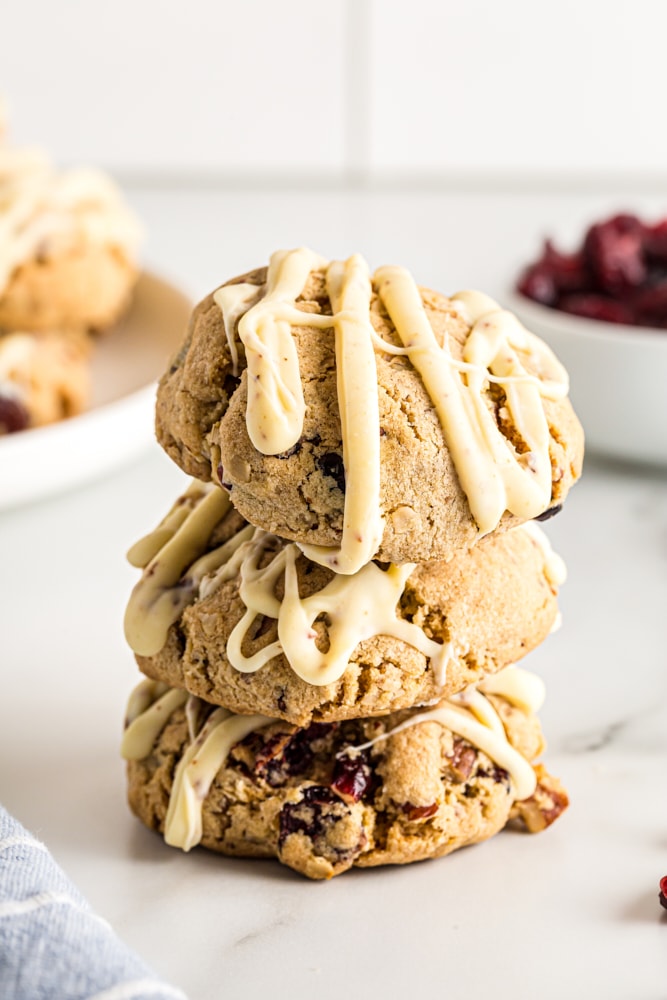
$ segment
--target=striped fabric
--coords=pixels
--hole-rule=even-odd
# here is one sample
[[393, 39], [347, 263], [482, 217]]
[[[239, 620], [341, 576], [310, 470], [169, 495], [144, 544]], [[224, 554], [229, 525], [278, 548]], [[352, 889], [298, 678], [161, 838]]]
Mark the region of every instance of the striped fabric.
[[44, 845], [34, 838], [0, 806], [0, 997], [4, 1000], [147, 1000], [187, 1000], [182, 992], [160, 981], [142, 961], [121, 942], [108, 924], [94, 913], [84, 898], [56, 863]]

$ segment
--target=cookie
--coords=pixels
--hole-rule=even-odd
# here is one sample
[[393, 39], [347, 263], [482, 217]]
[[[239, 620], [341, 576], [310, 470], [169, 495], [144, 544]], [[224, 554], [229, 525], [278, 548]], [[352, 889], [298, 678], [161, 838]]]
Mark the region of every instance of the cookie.
[[45, 156], [38, 151], [17, 149], [0, 144], [0, 205], [3, 211], [0, 226], [0, 329], [20, 330], [82, 329], [100, 331], [114, 323], [127, 307], [138, 274], [136, 254], [140, 233], [138, 224], [112, 180], [102, 172], [83, 168], [57, 172]]
[[405, 268], [381, 267], [372, 276], [360, 255], [332, 264], [304, 249], [274, 253], [269, 268], [254, 271], [219, 288], [195, 308], [184, 343], [159, 384], [156, 418], [157, 438], [168, 453], [189, 475], [219, 481], [229, 490], [235, 506], [250, 523], [306, 546], [309, 557], [342, 573], [354, 573], [374, 557], [391, 562], [446, 560], [487, 534], [540, 516], [560, 505], [582, 470], [583, 434], [567, 397], [568, 376], [548, 347], [482, 292], [462, 292], [450, 298], [418, 286]]
[[0, 435], [52, 423], [82, 412], [88, 403], [90, 394], [89, 349], [88, 339], [81, 335], [49, 332], [35, 333], [15, 332], [0, 336]]
[[494, 677], [491, 691], [470, 689], [427, 710], [299, 728], [259, 715], [239, 717], [165, 685], [144, 681], [131, 697], [122, 752], [128, 763], [129, 804], [142, 823], [164, 835], [168, 844], [188, 850], [199, 844], [226, 855], [257, 858], [272, 857], [312, 879], [327, 879], [350, 868], [405, 863], [438, 857], [493, 836], [515, 817], [534, 832], [549, 826], [568, 805], [565, 790], [541, 765], [531, 765], [544, 746], [536, 711], [543, 693], [538, 678], [514, 667]]
[[158, 528], [130, 551], [130, 561], [145, 568], [129, 602], [125, 622], [127, 638], [143, 673], [237, 712], [278, 717], [296, 725], [384, 714], [440, 699], [517, 660], [544, 639], [557, 623], [557, 591], [565, 569], [536, 525], [526, 525], [482, 539], [478, 545], [445, 563], [389, 565], [370, 562], [354, 575], [342, 575], [309, 560], [295, 545], [245, 523], [220, 487], [194, 482]]

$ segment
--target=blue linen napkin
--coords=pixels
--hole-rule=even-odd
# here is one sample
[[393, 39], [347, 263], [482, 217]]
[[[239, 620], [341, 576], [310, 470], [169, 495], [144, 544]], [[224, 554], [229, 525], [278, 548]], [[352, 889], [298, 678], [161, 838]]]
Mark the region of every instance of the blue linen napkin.
[[141, 959], [123, 944], [106, 922], [97, 916], [42, 843], [37, 840], [0, 806], [0, 995], [3, 1000], [157, 1000], [188, 1000], [182, 992], [160, 981]]

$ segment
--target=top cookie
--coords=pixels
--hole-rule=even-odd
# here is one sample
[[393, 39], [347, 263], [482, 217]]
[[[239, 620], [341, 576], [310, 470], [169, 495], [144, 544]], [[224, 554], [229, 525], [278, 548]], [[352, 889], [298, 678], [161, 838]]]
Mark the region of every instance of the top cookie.
[[373, 557], [392, 562], [447, 560], [485, 534], [532, 519], [561, 504], [582, 469], [583, 433], [569, 402], [567, 374], [547, 347], [482, 292], [462, 292], [450, 299], [416, 285], [408, 271], [398, 267], [382, 267], [371, 277], [361, 256], [329, 263], [306, 249], [274, 253], [269, 267], [232, 280], [202, 301], [194, 311], [184, 344], [159, 384], [156, 420], [158, 439], [169, 455], [191, 476], [222, 481], [238, 510], [253, 524], [303, 545], [308, 557], [341, 573], [354, 573]]

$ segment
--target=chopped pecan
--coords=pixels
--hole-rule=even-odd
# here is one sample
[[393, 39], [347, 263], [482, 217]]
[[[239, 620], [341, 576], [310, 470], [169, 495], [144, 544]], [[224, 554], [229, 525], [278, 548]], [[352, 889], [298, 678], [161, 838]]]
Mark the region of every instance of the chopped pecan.
[[401, 807], [402, 810], [406, 815], [410, 821], [417, 821], [427, 819], [434, 815], [438, 810], [438, 803], [433, 803], [423, 806], [418, 806], [406, 801]]
[[566, 791], [558, 780], [547, 772], [542, 765], [536, 765], [537, 786], [532, 796], [527, 799], [515, 803], [512, 810], [512, 818], [518, 818], [524, 823], [529, 832], [533, 833], [542, 831], [553, 823], [569, 805], [569, 801]]
[[455, 780], [462, 782], [466, 781], [469, 777], [474, 767], [477, 756], [477, 752], [471, 745], [460, 739], [455, 738], [453, 742], [453, 750], [452, 755], [447, 756], [448, 764], [450, 769], [453, 773]]

